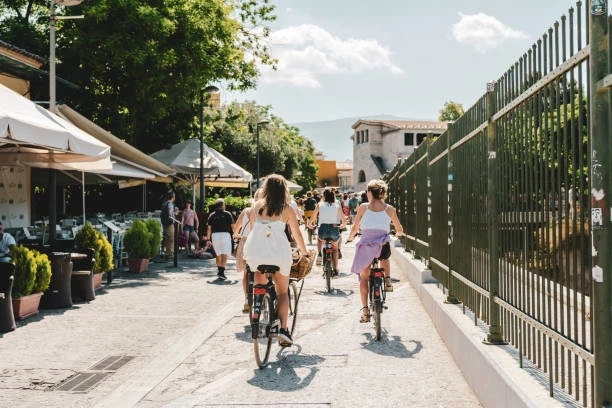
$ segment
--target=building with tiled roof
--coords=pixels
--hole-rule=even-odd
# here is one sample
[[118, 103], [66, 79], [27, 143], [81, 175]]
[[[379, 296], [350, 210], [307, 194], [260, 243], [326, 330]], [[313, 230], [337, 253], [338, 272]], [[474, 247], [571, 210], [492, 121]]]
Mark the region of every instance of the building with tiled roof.
[[429, 136], [438, 136], [447, 130], [447, 122], [419, 120], [383, 120], [359, 119], [352, 127], [354, 131], [350, 138], [353, 143], [353, 179], [355, 191], [365, 190], [368, 180], [380, 178], [400, 161], [408, 157], [421, 142]]

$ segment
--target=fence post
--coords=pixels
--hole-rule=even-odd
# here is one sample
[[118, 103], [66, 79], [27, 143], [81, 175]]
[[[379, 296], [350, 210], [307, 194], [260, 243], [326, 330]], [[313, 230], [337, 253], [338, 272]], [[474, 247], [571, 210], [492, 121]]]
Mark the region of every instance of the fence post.
[[612, 404], [612, 389], [610, 385], [612, 378], [612, 350], [609, 329], [612, 325], [612, 254], [610, 250], [612, 221], [610, 210], [612, 199], [605, 196], [612, 193], [610, 134], [610, 87], [609, 82], [612, 77], [609, 73], [608, 56], [609, 52], [608, 9], [606, 2], [592, 0], [589, 13], [590, 63], [590, 87], [592, 91], [590, 96], [591, 168], [591, 215], [593, 251], [592, 256], [592, 307], [594, 367], [594, 406], [598, 408]]
[[501, 330], [500, 321], [500, 310], [499, 306], [495, 301], [499, 291], [499, 268], [498, 245], [498, 220], [497, 207], [498, 183], [497, 174], [498, 166], [495, 136], [495, 124], [493, 117], [495, 110], [495, 94], [496, 82], [492, 81], [487, 84], [487, 92], [486, 96], [488, 121], [487, 132], [487, 149], [488, 153], [487, 168], [488, 179], [487, 186], [487, 216], [489, 247], [489, 297], [490, 319], [489, 332], [484, 342], [487, 344], [505, 344]]
[[453, 124], [449, 122], [447, 130], [447, 184], [448, 216], [448, 228], [447, 232], [448, 246], [448, 280], [447, 284], [448, 292], [445, 303], [454, 304], [460, 303], [455, 295], [454, 284], [454, 280], [452, 276], [453, 260], [453, 253], [452, 249], [454, 244], [453, 242], [454, 238], [453, 211], [453, 200], [452, 202], [453, 192], [454, 171], [453, 168], [453, 155], [451, 150], [453, 131]]

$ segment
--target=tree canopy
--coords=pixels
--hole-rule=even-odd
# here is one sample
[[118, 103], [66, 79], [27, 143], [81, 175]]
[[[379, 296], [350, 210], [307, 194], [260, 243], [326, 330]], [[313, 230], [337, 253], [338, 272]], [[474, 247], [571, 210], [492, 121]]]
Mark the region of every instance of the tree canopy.
[[454, 121], [464, 114], [464, 110], [462, 105], [456, 102], [450, 101], [446, 101], [444, 105], [443, 109], [439, 111], [440, 115], [439, 116], [439, 121]]
[[[200, 137], [199, 116], [204, 105], [202, 89], [211, 84], [223, 84], [227, 89], [244, 90], [256, 87], [260, 66], [275, 67], [276, 61], [269, 53], [265, 42], [270, 32], [268, 24], [275, 20], [274, 7], [268, 0], [95, 0], [71, 7], [57, 6], [57, 15], [85, 14], [85, 19], [57, 21], [56, 41], [57, 75], [77, 85], [81, 92], [69, 93], [57, 87], [57, 103], [67, 103], [102, 127], [148, 154], [189, 138]], [[254, 174], [256, 166], [256, 148], [253, 135], [247, 129], [265, 117], [270, 119], [269, 127], [260, 129], [260, 174], [279, 173], [307, 187], [315, 186], [316, 174], [312, 144], [297, 129], [284, 123], [281, 118], [270, 115], [271, 108], [257, 106], [254, 102], [242, 105], [234, 103], [206, 113], [205, 141]], [[2, 0], [0, 4], [0, 38], [37, 55], [49, 55], [48, 0]], [[48, 86], [43, 85], [31, 92], [38, 99], [44, 99], [48, 92]]]

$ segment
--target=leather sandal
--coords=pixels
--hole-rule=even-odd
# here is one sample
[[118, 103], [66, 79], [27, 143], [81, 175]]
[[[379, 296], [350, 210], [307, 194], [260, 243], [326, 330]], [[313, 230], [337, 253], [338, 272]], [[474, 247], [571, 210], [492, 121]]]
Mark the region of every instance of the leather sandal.
[[362, 311], [361, 320], [360, 318], [360, 323], [365, 323], [370, 322], [370, 315], [368, 307], [366, 306], [361, 309]]

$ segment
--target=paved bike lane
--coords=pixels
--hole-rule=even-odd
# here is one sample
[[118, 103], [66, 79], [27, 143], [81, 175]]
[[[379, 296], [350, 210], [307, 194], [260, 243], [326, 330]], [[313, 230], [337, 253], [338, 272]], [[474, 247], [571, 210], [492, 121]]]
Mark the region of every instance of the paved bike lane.
[[255, 363], [247, 316], [237, 311], [225, 324], [201, 345], [161, 383], [145, 396], [137, 406], [143, 408], [157, 407], [296, 406], [307, 405], [313, 407], [387, 407], [397, 405], [415, 407], [479, 407], [479, 403], [454, 362], [411, 286], [393, 261], [395, 290], [388, 295], [388, 308], [382, 315], [383, 334], [381, 341], [375, 341], [373, 323], [359, 323], [360, 312], [359, 287], [355, 277], [348, 273], [355, 249], [352, 245], [342, 247], [344, 257], [340, 262], [340, 278], [333, 280], [333, 293], [327, 293], [320, 267], [315, 266], [305, 281], [299, 305], [298, 320], [292, 347], [283, 349], [274, 343], [267, 369], [258, 369]]
[[[395, 291], [389, 295], [389, 309], [383, 313], [383, 339], [378, 342], [373, 339], [373, 324], [359, 324], [360, 306], [357, 281], [348, 272], [355, 247], [343, 246], [344, 259], [340, 261], [341, 278], [333, 281], [334, 293], [327, 294], [319, 266], [306, 278], [300, 302], [294, 346], [281, 350], [275, 343], [268, 368], [261, 370], [256, 367], [247, 316], [241, 313], [242, 299], [241, 284], [231, 261], [226, 283], [216, 282], [214, 261], [196, 261], [181, 259], [177, 269], [170, 263], [152, 264], [150, 271], [140, 275], [120, 274], [110, 287], [104, 288], [93, 302], [76, 304], [72, 308], [48, 311], [19, 324], [16, 331], [0, 335], [0, 406], [39, 407], [143, 407], [309, 406], [360, 407], [364, 406], [475, 407], [480, 405], [450, 355], [415, 293], [394, 262]], [[80, 390], [61, 390], [68, 380], [91, 374], [92, 381]], [[98, 363], [114, 357], [124, 358], [118, 366], [99, 368]]]

